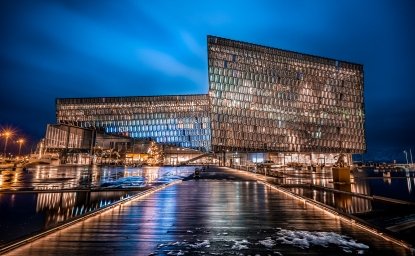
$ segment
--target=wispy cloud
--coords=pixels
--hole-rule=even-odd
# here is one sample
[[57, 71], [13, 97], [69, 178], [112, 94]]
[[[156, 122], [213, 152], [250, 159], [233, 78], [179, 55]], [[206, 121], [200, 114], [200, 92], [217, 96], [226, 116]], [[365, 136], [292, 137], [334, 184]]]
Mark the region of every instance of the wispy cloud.
[[137, 52], [138, 56], [142, 63], [143, 63], [155, 70], [160, 72], [160, 75], [167, 75], [171, 77], [177, 77], [193, 81], [197, 85], [203, 83], [206, 79], [206, 74], [199, 69], [186, 65], [175, 58], [171, 55], [154, 49], [139, 49]]
[[190, 33], [185, 31], [181, 31], [180, 34], [181, 37], [184, 44], [188, 49], [191, 53], [193, 53], [199, 57], [199, 58], [204, 59], [207, 57], [207, 52], [206, 47], [205, 45], [201, 45], [200, 42], [202, 40], [195, 40], [195, 39]]

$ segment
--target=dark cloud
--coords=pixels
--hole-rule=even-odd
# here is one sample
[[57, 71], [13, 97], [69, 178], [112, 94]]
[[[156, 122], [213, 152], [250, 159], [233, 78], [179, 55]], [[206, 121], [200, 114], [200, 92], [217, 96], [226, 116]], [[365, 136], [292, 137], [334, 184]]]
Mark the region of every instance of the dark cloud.
[[55, 122], [54, 102], [56, 97], [110, 96], [197, 93], [207, 93], [206, 35], [211, 34], [238, 40], [360, 63], [365, 66], [365, 89], [368, 148], [372, 158], [390, 148], [398, 158], [402, 150], [415, 145], [415, 137], [412, 131], [415, 124], [414, 78], [415, 34], [412, 26], [415, 22], [413, 1], [317, 1], [148, 1], [27, 1], [0, 1], [0, 82], [2, 91], [0, 95], [0, 124], [11, 124], [37, 139], [42, 137], [46, 123]]

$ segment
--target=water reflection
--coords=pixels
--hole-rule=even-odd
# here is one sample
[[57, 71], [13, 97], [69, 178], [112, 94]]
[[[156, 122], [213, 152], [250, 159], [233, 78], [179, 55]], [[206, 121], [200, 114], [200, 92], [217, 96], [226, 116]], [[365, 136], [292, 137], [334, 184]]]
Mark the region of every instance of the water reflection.
[[[334, 197], [335, 207], [345, 212], [350, 212], [355, 210], [352, 206], [352, 197], [350, 194], [344, 193], [334, 193]], [[334, 183], [334, 189], [345, 192], [351, 192], [351, 184], [340, 184], [336, 183], [335, 185]]]
[[307, 188], [291, 188], [291, 191], [295, 193], [325, 204], [336, 208], [342, 211], [350, 214], [363, 213], [372, 211], [373, 209], [371, 200], [359, 197], [354, 196], [347, 194], [330, 191], [319, 190]]
[[47, 228], [60, 222], [68, 220], [72, 218], [97, 209], [127, 197], [129, 197], [134, 193], [121, 191], [101, 192], [92, 192], [87, 191], [83, 192], [61, 193], [39, 193], [37, 196], [36, 213], [45, 216], [44, 228]]
[[49, 166], [38, 166], [25, 170], [18, 168], [15, 170], [2, 170], [0, 176], [0, 190], [55, 190], [64, 189], [87, 188], [116, 187], [139, 187], [155, 185], [156, 184], [169, 182], [176, 179], [180, 179], [188, 176], [193, 173], [195, 167], [145, 167], [141, 168], [119, 167], [93, 167], [61, 166], [57, 167]]
[[82, 192], [48, 193], [30, 193], [8, 194], [0, 194], [0, 246], [5, 243], [25, 235], [38, 231], [49, 228], [58, 224], [102, 207], [132, 195], [137, 192], [113, 191], [95, 192], [86, 191]]
[[414, 170], [397, 169], [386, 169], [380, 170], [372, 168], [366, 168], [363, 170], [357, 170], [353, 172], [354, 180], [354, 186], [352, 186], [352, 191], [355, 192], [371, 196], [375, 195], [379, 196], [388, 197], [396, 199], [415, 202], [415, 193], [412, 187], [414, 186], [415, 172]]
[[[18, 238], [50, 227], [110, 204], [124, 198], [132, 196], [135, 192], [122, 190], [114, 191], [104, 191], [108, 189], [135, 188], [150, 187], [161, 183], [165, 183], [191, 175], [195, 167], [150, 167], [140, 168], [106, 167], [101, 168], [91, 167], [62, 166], [58, 167], [48, 166], [37, 166], [26, 170], [21, 169], [11, 170], [1, 170], [0, 175], [0, 247], [6, 243]], [[64, 192], [58, 192], [63, 189], [72, 189], [72, 191]], [[44, 191], [46, 190], [54, 191], [50, 193]]]
[[373, 205], [373, 201], [366, 198], [363, 196], [379, 196], [402, 200], [415, 202], [415, 193], [413, 189], [415, 179], [414, 170], [396, 169], [383, 169], [381, 170], [372, 168], [358, 169], [351, 171], [350, 176], [350, 182], [343, 183], [333, 182], [333, 175], [331, 167], [325, 167], [317, 170], [305, 169], [283, 169], [270, 171], [269, 174], [275, 178], [272, 180], [278, 184], [287, 186], [294, 192], [331, 206], [348, 213], [362, 213], [374, 211], [374, 207], [384, 207], [384, 205]]
[[350, 186], [341, 187], [337, 187], [336, 183], [333, 183], [333, 177], [331, 168], [324, 168], [320, 171], [314, 172], [307, 170], [290, 170], [280, 171], [278, 176], [275, 177], [275, 182], [279, 184], [292, 186], [297, 185], [301, 186], [306, 184], [311, 185], [339, 190], [371, 196], [375, 195], [396, 198], [394, 199], [406, 200], [415, 202], [415, 191], [412, 189], [415, 184], [415, 171], [395, 169], [391, 170], [386, 169], [382, 170], [378, 170], [373, 168], [369, 168], [351, 171], [350, 178]]

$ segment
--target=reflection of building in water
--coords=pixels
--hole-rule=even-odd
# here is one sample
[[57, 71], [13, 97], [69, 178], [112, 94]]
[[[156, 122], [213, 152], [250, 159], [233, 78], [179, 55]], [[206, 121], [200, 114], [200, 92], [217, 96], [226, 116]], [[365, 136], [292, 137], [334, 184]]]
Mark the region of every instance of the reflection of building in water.
[[57, 223], [99, 208], [128, 196], [128, 192], [119, 191], [103, 192], [91, 192], [88, 191], [84, 192], [53, 193], [37, 193], [37, 199], [36, 212], [45, 214], [45, 227], [48, 227]]
[[11, 188], [11, 184], [10, 179], [6, 178], [12, 173], [9, 171], [1, 171], [0, 174], [0, 189], [9, 189]]
[[[412, 186], [411, 179], [408, 175], [406, 179], [407, 181], [407, 185], [409, 194], [413, 193], [412, 192]], [[415, 185], [415, 178], [412, 179], [414, 182]]]
[[[340, 209], [348, 213], [359, 213], [368, 212], [372, 210], [372, 204], [370, 200], [360, 197], [353, 196], [346, 194], [338, 193], [334, 193], [334, 200], [336, 208]], [[351, 184], [337, 184], [339, 183], [334, 184], [334, 188], [338, 190], [346, 192], [350, 192], [365, 195], [370, 195], [370, 188], [365, 180], [360, 179], [356, 179], [351, 173]]]
[[19, 170], [8, 170], [0, 171], [0, 189], [8, 190], [9, 189], [14, 189], [20, 187], [22, 180], [22, 171], [21, 169]]
[[92, 205], [98, 206], [97, 208], [107, 204], [111, 202], [114, 202], [126, 197], [130, 196], [130, 192], [120, 191], [112, 191], [108, 192], [102, 191], [100, 192], [94, 192], [88, 193], [88, 200], [87, 204]]
[[72, 188], [82, 186], [82, 187], [89, 186], [95, 186], [99, 185], [101, 171], [98, 167], [89, 168], [91, 167], [70, 166], [60, 167], [44, 165], [42, 166], [39, 165], [28, 169], [27, 173], [21, 169], [14, 171], [3, 171], [0, 177], [0, 183], [3, 183], [0, 188], [4, 189], [8, 189], [13, 186], [18, 188], [27, 187], [39, 190], [64, 189]]
[[368, 200], [364, 198], [356, 197], [352, 197], [352, 209], [347, 213], [361, 213], [368, 212], [372, 211], [372, 201]]
[[[291, 191], [295, 193], [300, 195], [328, 205], [350, 214], [368, 212], [372, 211], [372, 205], [370, 200], [349, 195], [340, 193], [334, 193], [330, 191], [310, 189], [297, 187], [298, 188], [291, 188]], [[350, 193], [350, 189], [346, 188], [342, 188], [340, 189], [347, 189]]]
[[[31, 179], [27, 181], [30, 182], [25, 186], [33, 187], [36, 189], [44, 190], [57, 189], [61, 189], [72, 188], [78, 186], [78, 181], [80, 178], [80, 173], [81, 169], [75, 169], [77, 167], [72, 167], [60, 168], [48, 166], [41, 166], [39, 165], [34, 168], [30, 168], [30, 174], [29, 172]], [[72, 171], [73, 168], [75, 171]]]
[[36, 212], [41, 212], [45, 213], [45, 228], [56, 223], [69, 219], [72, 215], [72, 210], [75, 205], [76, 195], [75, 191], [70, 193], [38, 193], [37, 198]]
[[[371, 196], [372, 194], [368, 180], [365, 178], [367, 177], [365, 173], [358, 173], [359, 177], [357, 179], [354, 175], [353, 177], [351, 187], [351, 191], [355, 193]], [[360, 201], [360, 203], [356, 203], [355, 205], [360, 205], [360, 207], [363, 207], [357, 212], [364, 212], [365, 206], [364, 208], [365, 203], [367, 200], [366, 199], [354, 197], [354, 201]]]
[[388, 184], [389, 186], [392, 182], [391, 175], [391, 172], [390, 171], [386, 171], [382, 173], [384, 183]]
[[352, 179], [353, 183], [352, 181], [351, 188], [351, 192], [366, 195], [371, 195], [371, 193], [369, 185], [367, 184], [367, 180], [363, 179]]
[[[351, 208], [352, 204], [352, 196], [348, 194], [338, 193], [334, 193], [334, 199], [335, 207], [338, 209], [342, 210], [342, 211], [350, 213]], [[335, 183], [334, 185], [334, 189], [346, 192], [351, 192], [351, 185], [349, 184], [341, 184]]]
[[[338, 193], [334, 193], [334, 197], [335, 207], [347, 213], [359, 213], [368, 212], [372, 210], [372, 205], [370, 200], [364, 198], [353, 196], [349, 194]], [[341, 191], [348, 192], [352, 192], [352, 184], [334, 184], [334, 188]]]
[[151, 168], [150, 166], [149, 168], [147, 168], [143, 169], [143, 176], [146, 180], [147, 182], [151, 182], [155, 180], [160, 176], [159, 172], [160, 168], [156, 167]]

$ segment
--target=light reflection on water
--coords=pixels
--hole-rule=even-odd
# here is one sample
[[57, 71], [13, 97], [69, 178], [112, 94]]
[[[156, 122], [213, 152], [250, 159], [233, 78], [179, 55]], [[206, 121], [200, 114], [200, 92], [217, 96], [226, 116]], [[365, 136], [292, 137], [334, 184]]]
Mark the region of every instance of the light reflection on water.
[[[350, 172], [350, 184], [344, 184], [334, 183], [332, 170], [329, 166], [314, 172], [306, 169], [298, 170], [293, 169], [275, 170], [268, 171], [267, 175], [273, 176], [273, 181], [281, 185], [287, 185], [293, 192], [307, 197], [352, 214], [369, 212], [373, 211], [375, 207], [379, 207], [379, 203], [374, 207], [372, 200], [357, 196], [350, 195], [354, 193], [367, 196], [378, 196], [391, 198], [401, 200], [415, 202], [415, 191], [413, 188], [415, 185], [415, 170], [393, 169], [386, 169], [378, 170], [373, 168], [357, 169]], [[332, 189], [342, 192], [343, 193], [333, 192]]]
[[[342, 193], [336, 193], [322, 189], [312, 189], [299, 185], [310, 184], [347, 192], [352, 192], [370, 196], [374, 195], [388, 197], [415, 202], [415, 179], [414, 172], [406, 171], [365, 169], [351, 172], [351, 184], [337, 184], [332, 182], [332, 172], [329, 167], [315, 172], [304, 170], [288, 170], [283, 172], [267, 173], [274, 176], [276, 182], [280, 184], [298, 185], [291, 188], [292, 191], [334, 207], [348, 213], [354, 214], [374, 211], [376, 207], [371, 200]], [[104, 188], [137, 188], [150, 186], [189, 176], [194, 171], [194, 167], [155, 167], [135, 168], [113, 167], [61, 167], [39, 166], [25, 171], [21, 169], [13, 170], [4, 170], [0, 172], [0, 190], [42, 190], [49, 189]], [[114, 191], [91, 192], [87, 191], [60, 193], [0, 193], [0, 246], [6, 242], [38, 230], [52, 226], [58, 223], [72, 218], [132, 195], [132, 192]], [[222, 194], [214, 192], [211, 196], [219, 196]]]
[[5, 243], [25, 235], [38, 231], [49, 228], [57, 224], [71, 219], [102, 207], [132, 195], [137, 192], [115, 191], [93, 192], [87, 191], [82, 192], [48, 193], [9, 193], [5, 194], [0, 193], [0, 246]]
[[394, 169], [388, 170], [390, 169], [379, 170], [371, 168], [372, 169], [358, 170], [353, 172], [355, 190], [357, 192], [369, 195], [374, 195], [387, 197], [414, 202], [415, 202], [415, 193], [412, 186], [415, 186], [415, 170], [406, 170], [400, 169], [398, 170]]
[[333, 207], [347, 213], [351, 214], [369, 212], [373, 210], [372, 204], [371, 200], [367, 199], [346, 194], [338, 193], [334, 193], [330, 191], [322, 191], [305, 188], [293, 188], [290, 190], [295, 193], [312, 199]]
[[[0, 174], [0, 247], [6, 243], [25, 235], [47, 228], [120, 200], [136, 193], [131, 191], [84, 191], [40, 193], [35, 190], [82, 189], [89, 188], [93, 189], [122, 188], [144, 188], [186, 177], [193, 173], [195, 167], [153, 167], [135, 168], [113, 167], [87, 167], [65, 166], [58, 167], [44, 166], [38, 166], [30, 169], [3, 170]], [[5, 191], [16, 190], [16, 193], [1, 193], [1, 190]], [[33, 191], [33, 193], [24, 193], [18, 191]]]
[[25, 170], [19, 168], [15, 170], [2, 170], [0, 176], [0, 190], [29, 190], [62, 189], [87, 188], [112, 187], [140, 187], [149, 186], [160, 183], [164, 183], [189, 176], [194, 171], [194, 167], [145, 167], [141, 168], [119, 167], [94, 167], [62, 166], [56, 167], [50, 166], [38, 166]]
[[130, 197], [134, 192], [113, 191], [109, 192], [88, 192], [55, 193], [41, 193], [37, 194], [36, 213], [44, 216], [45, 221], [44, 228], [47, 228], [60, 222], [68, 220], [74, 217], [79, 216], [91, 211], [95, 210], [124, 198]]

